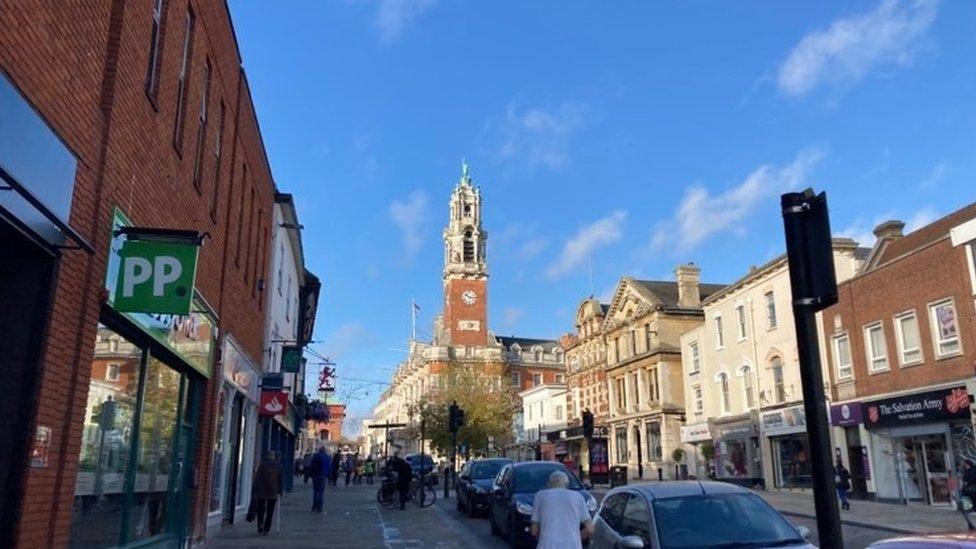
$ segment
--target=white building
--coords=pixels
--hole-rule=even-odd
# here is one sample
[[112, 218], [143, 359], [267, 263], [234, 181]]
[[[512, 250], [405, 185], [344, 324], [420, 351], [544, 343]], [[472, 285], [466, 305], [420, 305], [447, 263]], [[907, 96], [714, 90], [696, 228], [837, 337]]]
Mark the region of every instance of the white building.
[[567, 397], [567, 387], [565, 383], [541, 384], [520, 392], [518, 395], [522, 402], [521, 415], [522, 426], [517, 431], [522, 436], [520, 458], [528, 447], [534, 448], [541, 443], [544, 459], [554, 459], [552, 445], [547, 442], [546, 433], [556, 432], [566, 429], [567, 425], [566, 407]]

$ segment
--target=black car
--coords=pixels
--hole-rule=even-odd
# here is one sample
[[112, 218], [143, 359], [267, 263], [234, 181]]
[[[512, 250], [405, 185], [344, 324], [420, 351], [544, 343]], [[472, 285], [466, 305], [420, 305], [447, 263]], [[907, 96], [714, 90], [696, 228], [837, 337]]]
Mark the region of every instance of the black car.
[[493, 483], [490, 499], [489, 519], [492, 534], [504, 536], [512, 547], [535, 546], [536, 540], [531, 533], [531, 517], [535, 494], [540, 491], [547, 488], [549, 477], [554, 471], [563, 471], [570, 479], [569, 489], [578, 491], [584, 496], [591, 514], [597, 510], [597, 502], [585, 489], [579, 479], [562, 464], [555, 462], [523, 462], [506, 465], [500, 470]]
[[474, 517], [477, 513], [488, 510], [490, 506], [490, 494], [494, 479], [503, 466], [514, 462], [510, 459], [500, 458], [482, 459], [469, 461], [462, 466], [458, 476], [456, 489], [457, 493], [457, 507], [459, 511], [466, 511], [469, 517]]

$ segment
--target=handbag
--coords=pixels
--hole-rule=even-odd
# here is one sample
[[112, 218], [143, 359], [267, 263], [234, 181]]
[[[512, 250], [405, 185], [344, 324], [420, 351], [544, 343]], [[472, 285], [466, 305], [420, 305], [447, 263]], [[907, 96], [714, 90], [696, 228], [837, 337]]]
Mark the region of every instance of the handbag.
[[253, 498], [249, 504], [245, 519], [249, 523], [253, 522], [256, 518], [257, 514], [256, 504]]

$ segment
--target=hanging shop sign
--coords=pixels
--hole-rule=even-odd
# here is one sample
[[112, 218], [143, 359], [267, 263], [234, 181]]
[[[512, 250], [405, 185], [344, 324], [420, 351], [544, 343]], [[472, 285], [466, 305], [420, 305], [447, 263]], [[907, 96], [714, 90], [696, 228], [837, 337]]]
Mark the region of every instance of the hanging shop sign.
[[859, 425], [862, 421], [862, 407], [860, 402], [853, 402], [849, 403], [837, 404], [831, 406], [830, 411], [830, 419], [833, 426], [846, 427]]
[[773, 436], [796, 433], [806, 431], [806, 422], [804, 409], [802, 405], [798, 405], [772, 411], [764, 412], [761, 416], [761, 423], [763, 432], [767, 436]]
[[287, 393], [279, 390], [262, 390], [259, 409], [259, 414], [263, 416], [275, 416], [284, 415], [288, 406], [288, 398]]
[[225, 333], [220, 361], [223, 363], [224, 377], [251, 401], [257, 401], [259, 397], [260, 376], [253, 363], [239, 346], [234, 338]]
[[[201, 295], [191, 291], [192, 298], [188, 310], [183, 314], [155, 313], [130, 311], [121, 313], [144, 332], [180, 357], [191, 367], [206, 377], [210, 377], [213, 347], [217, 336], [216, 317], [211, 313], [211, 309]], [[129, 219], [117, 208], [113, 216], [112, 235], [105, 281], [105, 288], [108, 293], [107, 304], [118, 311], [116, 292], [122, 266], [122, 250], [127, 242], [132, 242], [124, 231], [131, 226]]]
[[302, 359], [302, 346], [285, 346], [282, 348], [281, 361], [281, 372], [286, 373], [299, 373], [301, 369]]
[[132, 312], [185, 315], [191, 311], [198, 247], [194, 244], [127, 240], [120, 251], [121, 265], [117, 278], [113, 307], [120, 312]]
[[875, 401], [865, 402], [863, 406], [865, 427], [869, 429], [921, 423], [935, 422], [970, 418], [969, 397], [965, 387], [961, 386], [934, 391], [930, 391]]

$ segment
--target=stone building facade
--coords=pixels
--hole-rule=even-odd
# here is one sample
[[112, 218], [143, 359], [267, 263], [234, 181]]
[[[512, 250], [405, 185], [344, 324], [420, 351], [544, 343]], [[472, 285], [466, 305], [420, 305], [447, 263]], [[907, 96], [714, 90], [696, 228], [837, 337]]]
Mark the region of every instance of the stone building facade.
[[609, 386], [609, 456], [611, 465], [628, 465], [628, 474], [633, 478], [660, 478], [671, 479], [682, 475], [681, 470], [675, 470], [673, 450], [681, 447], [681, 429], [685, 416], [685, 399], [681, 361], [680, 335], [702, 323], [701, 299], [721, 289], [721, 285], [699, 283], [699, 268], [692, 265], [681, 265], [676, 271], [677, 282], [637, 280], [627, 277], [619, 281], [604, 322], [603, 334], [607, 347], [607, 378]]

